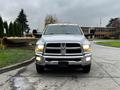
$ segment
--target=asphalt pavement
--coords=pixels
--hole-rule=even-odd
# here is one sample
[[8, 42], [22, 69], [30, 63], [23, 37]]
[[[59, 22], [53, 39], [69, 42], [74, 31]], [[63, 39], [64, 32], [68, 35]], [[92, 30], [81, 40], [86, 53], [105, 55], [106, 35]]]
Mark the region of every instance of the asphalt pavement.
[[36, 71], [35, 67], [35, 63], [33, 63], [29, 65], [6, 73], [0, 74], [0, 90], [120, 90], [120, 48], [118, 48], [103, 46], [97, 45], [92, 42], [93, 53], [93, 57], [91, 70], [89, 74], [82, 73], [81, 71], [71, 70], [73, 71], [65, 71], [67, 70], [59, 71], [46, 71], [46, 72], [42, 74], [38, 74]]

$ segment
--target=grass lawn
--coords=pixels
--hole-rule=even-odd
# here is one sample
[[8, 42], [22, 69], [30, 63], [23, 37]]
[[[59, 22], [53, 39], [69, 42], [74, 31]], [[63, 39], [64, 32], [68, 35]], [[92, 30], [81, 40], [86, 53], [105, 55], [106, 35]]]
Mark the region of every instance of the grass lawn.
[[33, 57], [34, 55], [34, 50], [33, 49], [25, 48], [27, 47], [23, 48], [12, 48], [0, 49], [0, 68], [6, 66], [20, 62], [27, 60]]
[[120, 47], [120, 40], [111, 40], [113, 41], [108, 41], [104, 42], [106, 41], [102, 42], [96, 42], [97, 44], [101, 44], [102, 45], [115, 47]]

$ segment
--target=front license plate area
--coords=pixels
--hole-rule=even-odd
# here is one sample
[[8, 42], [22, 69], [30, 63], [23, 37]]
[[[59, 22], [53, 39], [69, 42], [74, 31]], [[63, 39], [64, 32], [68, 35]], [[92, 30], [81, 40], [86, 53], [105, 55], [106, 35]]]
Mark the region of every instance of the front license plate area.
[[60, 67], [68, 67], [68, 62], [60, 62], [58, 63]]

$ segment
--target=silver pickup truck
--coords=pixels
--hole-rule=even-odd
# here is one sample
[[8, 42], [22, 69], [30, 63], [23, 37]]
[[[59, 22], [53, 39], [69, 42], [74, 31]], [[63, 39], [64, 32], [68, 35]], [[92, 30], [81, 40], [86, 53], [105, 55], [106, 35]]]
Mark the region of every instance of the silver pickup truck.
[[36, 68], [37, 72], [40, 73], [44, 72], [46, 68], [74, 68], [82, 68], [82, 71], [86, 73], [88, 73], [90, 72], [91, 64], [92, 55], [91, 54], [91, 48], [90, 43], [85, 37], [81, 29], [78, 25], [74, 24], [49, 24], [44, 30], [44, 31], [41, 38], [37, 41], [35, 50]]

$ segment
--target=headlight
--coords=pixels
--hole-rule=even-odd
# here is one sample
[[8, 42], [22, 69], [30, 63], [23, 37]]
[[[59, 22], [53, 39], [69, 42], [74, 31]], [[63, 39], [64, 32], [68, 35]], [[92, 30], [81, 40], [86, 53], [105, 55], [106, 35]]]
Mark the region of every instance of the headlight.
[[44, 48], [44, 45], [37, 45], [35, 49], [35, 52], [42, 52]]
[[83, 45], [84, 52], [85, 50], [87, 52], [92, 50], [90, 46], [91, 45]]
[[38, 61], [41, 61], [43, 59], [40, 57], [36, 57], [37, 62]]

